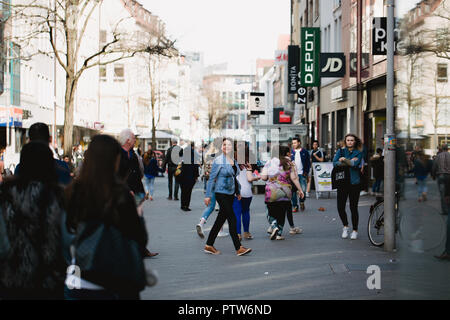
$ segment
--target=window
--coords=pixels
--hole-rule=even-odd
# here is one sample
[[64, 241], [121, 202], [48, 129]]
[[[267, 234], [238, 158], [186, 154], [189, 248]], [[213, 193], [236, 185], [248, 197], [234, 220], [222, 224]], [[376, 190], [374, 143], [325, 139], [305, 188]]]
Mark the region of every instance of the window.
[[100, 81], [102, 81], [106, 82], [107, 81], [106, 77], [107, 79], [107, 70], [105, 65], [100, 65], [99, 68], [99, 75]]
[[437, 80], [440, 82], [446, 82], [448, 81], [447, 68], [447, 64], [439, 63], [437, 66]]
[[114, 67], [114, 81], [124, 81], [124, 65], [122, 64], [115, 64]]
[[12, 79], [11, 81], [12, 85], [12, 94], [11, 96], [12, 100], [10, 104], [18, 106], [20, 105], [20, 70], [21, 66], [20, 57], [20, 47], [16, 44], [12, 43], [11, 48], [10, 72]]
[[437, 114], [438, 121], [438, 125], [442, 127], [446, 127], [450, 126], [450, 98], [438, 98], [438, 116]]

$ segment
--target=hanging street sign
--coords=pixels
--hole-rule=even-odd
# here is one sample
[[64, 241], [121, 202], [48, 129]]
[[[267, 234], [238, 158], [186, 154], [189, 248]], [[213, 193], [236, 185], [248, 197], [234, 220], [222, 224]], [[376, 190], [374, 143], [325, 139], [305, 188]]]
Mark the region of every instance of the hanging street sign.
[[301, 82], [302, 86], [307, 87], [320, 87], [320, 28], [301, 28], [301, 47], [300, 62], [301, 66], [300, 70], [301, 74]]
[[344, 53], [321, 53], [320, 60], [321, 58], [321, 77], [332, 78], [341, 78], [345, 77], [346, 69], [346, 59]]
[[258, 115], [265, 114], [265, 95], [264, 93], [256, 92], [251, 92], [249, 95], [249, 100], [248, 104], [250, 113], [250, 115]]

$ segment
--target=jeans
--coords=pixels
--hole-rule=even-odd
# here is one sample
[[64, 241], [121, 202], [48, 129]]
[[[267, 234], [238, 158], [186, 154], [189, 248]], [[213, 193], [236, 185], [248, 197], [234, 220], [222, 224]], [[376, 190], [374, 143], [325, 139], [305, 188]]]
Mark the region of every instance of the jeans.
[[176, 167], [169, 167], [168, 170], [168, 183], [169, 193], [169, 197], [172, 197], [172, 194], [174, 195], [174, 198], [178, 198], [179, 183], [175, 180], [175, 184], [174, 193], [172, 193], [173, 185], [174, 174], [176, 170]]
[[[298, 175], [299, 179], [299, 183], [301, 187], [303, 192], [306, 193], [307, 181], [308, 178], [302, 175]], [[293, 188], [292, 202], [292, 206], [294, 207], [298, 207], [298, 202], [297, 198], [298, 196], [296, 191], [296, 188]], [[300, 203], [304, 203], [305, 201], [305, 196], [302, 198], [300, 198]]]
[[381, 178], [377, 178], [372, 187], [372, 192], [376, 193], [380, 192], [381, 182], [382, 184], [383, 179]]
[[145, 198], [145, 194], [143, 193], [135, 193], [134, 196], [135, 201], [136, 205], [137, 206], [138, 206], [142, 203]]
[[450, 178], [450, 175], [442, 174], [441, 174], [437, 177], [437, 181], [441, 199], [441, 209], [443, 214], [448, 214], [450, 207], [445, 201], [445, 186], [447, 182]]
[[428, 189], [427, 188], [427, 183], [426, 178], [427, 177], [423, 178], [418, 177], [417, 180], [417, 185], [418, 197], [422, 197], [423, 193], [427, 193]]
[[154, 192], [154, 187], [155, 177], [149, 178], [144, 176], [143, 183], [144, 181], [144, 187], [146, 191], [146, 192], [150, 194], [150, 196], [153, 196]]
[[216, 203], [216, 197], [215, 192], [213, 192], [211, 197], [211, 201], [209, 205], [204, 211], [202, 215], [202, 218], [205, 220], [207, 220], [213, 211], [214, 211]]
[[346, 211], [345, 209], [346, 207], [347, 198], [349, 198], [352, 221], [353, 230], [358, 231], [359, 216], [358, 209], [358, 205], [361, 188], [359, 184], [357, 185], [351, 185], [347, 188], [341, 188], [337, 189], [337, 205], [340, 218], [344, 226], [348, 226], [348, 221]]
[[241, 220], [243, 225], [244, 229], [244, 232], [249, 232], [250, 216], [250, 206], [252, 199], [252, 197], [246, 198], [242, 197], [240, 201], [235, 197], [234, 200], [233, 205], [233, 209], [236, 216], [237, 224], [237, 233], [241, 235]]
[[233, 208], [234, 195], [223, 194], [221, 193], [216, 193], [216, 199], [219, 204], [220, 208], [217, 218], [209, 234], [206, 244], [212, 247], [221, 228], [227, 219], [229, 227], [229, 231], [235, 248], [238, 251], [241, 245], [237, 233], [236, 221], [236, 217], [234, 213]]
[[279, 202], [275, 202], [267, 203], [268, 213], [269, 213], [268, 218], [269, 224], [271, 225], [272, 229], [278, 228], [277, 235], [281, 236], [282, 234], [285, 221], [286, 214], [291, 206], [291, 205], [290, 201], [277, 201]]

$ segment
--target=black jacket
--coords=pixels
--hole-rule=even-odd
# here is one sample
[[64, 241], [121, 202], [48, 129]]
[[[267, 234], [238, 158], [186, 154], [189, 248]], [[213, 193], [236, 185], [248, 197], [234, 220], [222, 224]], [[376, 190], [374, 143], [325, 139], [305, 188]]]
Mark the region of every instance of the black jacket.
[[[167, 165], [168, 169], [174, 169], [178, 166], [179, 162], [176, 160], [181, 160], [182, 152], [182, 148], [177, 145], [173, 146], [171, 146], [166, 152], [165, 158], [164, 161], [163, 166], [162, 166], [165, 171]], [[172, 156], [172, 152], [174, 149], [174, 153], [175, 155], [177, 151], [180, 159], [173, 159]]]
[[63, 256], [61, 228], [61, 218], [64, 212], [64, 198], [63, 191], [59, 186], [47, 185], [40, 182], [32, 182], [27, 185], [23, 185], [18, 178], [4, 183], [0, 187], [0, 202], [10, 244], [10, 252], [5, 260], [0, 261], [0, 298], [39, 299], [62, 299], [65, 274], [65, 264]]
[[185, 185], [195, 184], [196, 180], [199, 176], [199, 166], [200, 156], [192, 149], [189, 147], [181, 151], [183, 164], [182, 165], [182, 172], [180, 180], [180, 184]]
[[122, 150], [121, 159], [119, 169], [119, 177], [125, 181], [130, 189], [135, 193], [145, 193], [144, 187], [141, 180], [142, 180], [143, 176], [139, 165], [139, 161], [135, 152], [131, 149], [128, 154], [125, 150]]

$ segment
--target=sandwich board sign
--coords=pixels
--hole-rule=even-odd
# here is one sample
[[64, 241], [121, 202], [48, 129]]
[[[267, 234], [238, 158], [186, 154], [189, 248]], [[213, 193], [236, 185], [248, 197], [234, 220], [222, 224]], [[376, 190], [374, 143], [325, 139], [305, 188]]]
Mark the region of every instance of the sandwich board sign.
[[333, 168], [333, 162], [315, 162], [311, 164], [313, 169], [314, 180], [316, 191], [316, 196], [318, 199], [318, 192], [329, 192], [336, 191], [332, 189], [332, 179], [331, 175]]
[[249, 95], [249, 102], [248, 106], [249, 106], [250, 115], [260, 115], [265, 114], [265, 95], [264, 93], [256, 92], [251, 92]]

